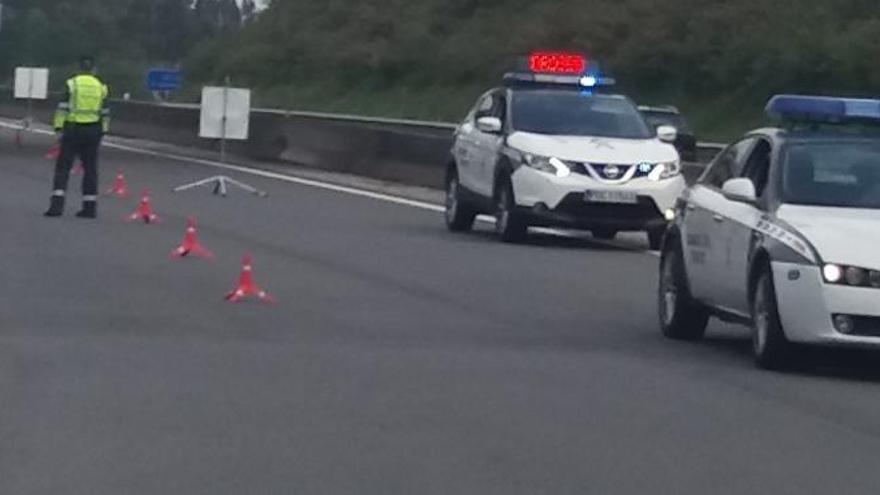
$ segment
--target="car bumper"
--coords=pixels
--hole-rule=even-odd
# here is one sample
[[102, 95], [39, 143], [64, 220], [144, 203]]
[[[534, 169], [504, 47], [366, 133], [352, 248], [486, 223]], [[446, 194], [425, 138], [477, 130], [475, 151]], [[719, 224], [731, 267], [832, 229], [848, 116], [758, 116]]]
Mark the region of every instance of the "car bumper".
[[[793, 342], [839, 346], [880, 348], [880, 289], [839, 286], [823, 283], [820, 267], [778, 262], [773, 262], [773, 271], [780, 317], [787, 337]], [[833, 322], [834, 315], [848, 315], [853, 317], [856, 322], [855, 331], [850, 334], [843, 334], [836, 329]], [[795, 273], [799, 273], [797, 279], [793, 281]]]
[[[528, 218], [531, 225], [568, 227], [588, 229], [593, 228], [604, 228], [618, 230], [644, 230], [662, 227], [666, 224], [665, 212], [673, 208], [678, 197], [686, 186], [684, 179], [680, 176], [660, 181], [652, 181], [646, 178], [637, 178], [623, 185], [604, 184], [584, 175], [575, 174], [562, 178], [526, 167], [521, 167], [513, 173], [512, 182], [517, 205]], [[591, 203], [584, 200], [584, 194], [588, 191], [625, 191], [635, 193], [638, 198], [637, 204], [615, 203]]]

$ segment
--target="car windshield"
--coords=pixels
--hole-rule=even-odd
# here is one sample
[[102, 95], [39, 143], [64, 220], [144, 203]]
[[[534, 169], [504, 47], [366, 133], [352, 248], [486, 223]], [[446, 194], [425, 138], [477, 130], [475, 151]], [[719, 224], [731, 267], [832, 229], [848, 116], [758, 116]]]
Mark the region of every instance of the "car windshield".
[[517, 131], [551, 135], [586, 136], [638, 139], [648, 139], [654, 136], [650, 129], [634, 105], [629, 101], [616, 97], [597, 95], [587, 95], [574, 91], [545, 90], [515, 91], [512, 102], [512, 127]]
[[647, 112], [642, 112], [645, 119], [650, 126], [655, 128], [659, 126], [666, 125], [673, 126], [682, 134], [690, 134], [690, 129], [688, 124], [682, 115], [666, 112], [659, 112], [645, 111]]
[[880, 208], [880, 139], [872, 141], [843, 141], [831, 143], [810, 143], [794, 145], [789, 148], [786, 154], [783, 185], [784, 202], [797, 204], [823, 206], [861, 208]]

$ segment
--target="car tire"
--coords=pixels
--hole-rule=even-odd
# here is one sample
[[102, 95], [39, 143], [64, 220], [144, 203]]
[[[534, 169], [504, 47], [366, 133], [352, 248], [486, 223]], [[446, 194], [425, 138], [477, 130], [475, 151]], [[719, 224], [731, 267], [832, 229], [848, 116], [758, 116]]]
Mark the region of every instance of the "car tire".
[[522, 242], [526, 239], [528, 226], [521, 214], [517, 211], [512, 186], [509, 179], [499, 184], [498, 188], [496, 206], [496, 232], [500, 240], [507, 243], [517, 243]]
[[768, 267], [760, 274], [756, 284], [752, 301], [752, 345], [756, 363], [760, 368], [774, 370], [782, 370], [792, 363], [792, 345], [785, 335], [778, 312], [778, 306], [772, 274]]
[[666, 232], [666, 228], [662, 227], [649, 230], [647, 232], [649, 242], [649, 246], [651, 250], [655, 251], [659, 250], [662, 246], [664, 237]]
[[477, 210], [471, 205], [466, 202], [461, 196], [461, 185], [456, 171], [452, 168], [447, 175], [446, 186], [446, 194], [445, 217], [447, 228], [453, 232], [466, 232], [471, 230], [475, 221], [477, 214]]
[[670, 339], [686, 341], [695, 341], [703, 338], [708, 323], [709, 313], [700, 303], [692, 298], [688, 287], [682, 251], [678, 243], [670, 243], [664, 251], [661, 260], [660, 267], [659, 298], [658, 311], [661, 329], [663, 334]]
[[593, 237], [600, 240], [609, 241], [613, 240], [617, 235], [618, 232], [616, 230], [608, 229], [592, 229], [591, 233]]

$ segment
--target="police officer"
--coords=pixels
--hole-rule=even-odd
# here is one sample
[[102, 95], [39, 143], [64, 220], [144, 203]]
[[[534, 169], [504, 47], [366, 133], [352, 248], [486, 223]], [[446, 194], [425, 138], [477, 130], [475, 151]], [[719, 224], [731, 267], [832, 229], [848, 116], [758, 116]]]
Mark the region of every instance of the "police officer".
[[50, 208], [44, 215], [48, 217], [57, 217], [63, 214], [66, 193], [71, 169], [75, 159], [79, 157], [83, 164], [84, 174], [82, 185], [82, 210], [76, 215], [81, 218], [95, 218], [97, 214], [97, 198], [98, 176], [97, 170], [98, 152], [101, 140], [109, 125], [109, 114], [105, 108], [105, 102], [109, 92], [108, 87], [95, 76], [95, 65], [93, 57], [81, 57], [79, 64], [79, 73], [66, 82], [65, 99], [58, 106], [54, 121], [54, 129], [60, 133], [61, 151], [56, 163]]

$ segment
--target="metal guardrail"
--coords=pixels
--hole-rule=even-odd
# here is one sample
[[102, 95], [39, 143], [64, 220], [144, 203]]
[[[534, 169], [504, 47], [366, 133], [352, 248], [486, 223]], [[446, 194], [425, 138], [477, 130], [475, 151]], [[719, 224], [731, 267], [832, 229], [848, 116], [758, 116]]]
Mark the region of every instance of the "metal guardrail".
[[[379, 124], [406, 127], [417, 127], [455, 131], [459, 124], [450, 122], [387, 118], [346, 114], [292, 110], [269, 108], [254, 108], [253, 112], [320, 119], [324, 120], [372, 124]], [[696, 147], [709, 151], [721, 151], [728, 145], [714, 142], [698, 142]], [[200, 104], [182, 103], [159, 103], [160, 106], [189, 109], [200, 109]], [[129, 101], [133, 103], [148, 104], [156, 104], [153, 102]]]
[[[456, 123], [435, 122], [277, 109], [253, 109], [251, 117], [251, 139], [230, 145], [230, 152], [260, 160], [287, 162], [322, 169], [429, 187], [442, 187]], [[200, 105], [195, 104], [113, 100], [113, 134], [194, 148], [216, 148], [217, 142], [198, 138]], [[0, 115], [18, 119], [24, 115], [25, 103], [0, 96]], [[700, 143], [698, 149], [701, 163], [708, 161], [724, 147], [717, 143]], [[35, 117], [45, 122], [50, 122], [54, 102], [47, 101], [34, 104]], [[692, 179], [702, 172], [700, 164], [687, 164], [685, 175]]]
[[[289, 117], [298, 117], [340, 122], [349, 122], [361, 124], [374, 124], [404, 127], [423, 128], [454, 131], [458, 127], [457, 123], [438, 121], [432, 121], [408, 119], [401, 119], [334, 113], [305, 111], [271, 108], [253, 108], [252, 113], [274, 114]], [[159, 103], [151, 101], [114, 99], [110, 102], [117, 105], [126, 104], [146, 105], [181, 109], [200, 110], [200, 104], [194, 103]], [[697, 148], [708, 151], [722, 151], [727, 144], [710, 142], [697, 142]]]

